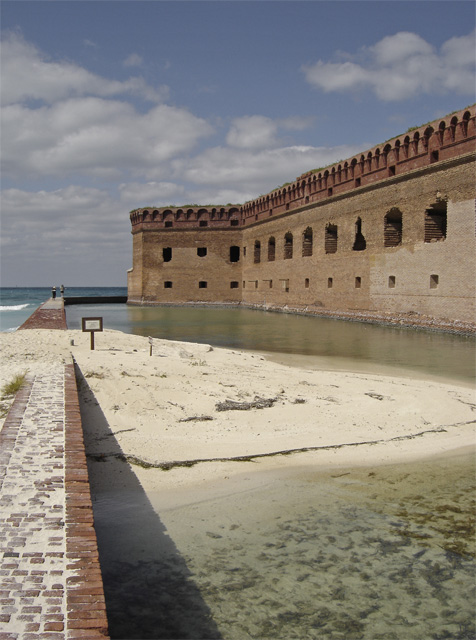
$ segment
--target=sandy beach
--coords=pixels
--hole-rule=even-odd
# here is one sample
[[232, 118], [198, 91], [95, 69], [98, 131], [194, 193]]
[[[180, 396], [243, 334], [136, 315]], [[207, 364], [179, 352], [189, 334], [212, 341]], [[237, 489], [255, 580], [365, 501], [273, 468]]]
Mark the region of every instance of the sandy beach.
[[[154, 339], [151, 346], [147, 338], [112, 331], [96, 334], [96, 348], [91, 352], [89, 336], [78, 331], [33, 330], [0, 334], [1, 351], [0, 382], [2, 386], [18, 372], [42, 373], [53, 362], [75, 358], [88, 434], [94, 434], [97, 420], [105, 425], [124, 455], [131, 459], [145, 489], [153, 490], [163, 483], [177, 485], [209, 481], [228, 460], [251, 457], [263, 469], [305, 464], [344, 466], [405, 462], [442, 454], [475, 444], [476, 396], [473, 388], [423, 380], [287, 366], [267, 360], [263, 355], [216, 348], [205, 345]], [[118, 450], [109, 450], [105, 439], [87, 442], [89, 453], [105, 456], [118, 454]], [[152, 473], [149, 467], [177, 471], [172, 473]], [[235, 461], [236, 470], [243, 466]]]

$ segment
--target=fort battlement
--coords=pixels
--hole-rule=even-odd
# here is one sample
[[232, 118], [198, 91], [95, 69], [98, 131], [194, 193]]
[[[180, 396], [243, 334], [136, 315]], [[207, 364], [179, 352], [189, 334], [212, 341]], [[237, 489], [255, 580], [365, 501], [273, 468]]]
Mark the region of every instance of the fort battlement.
[[134, 304], [231, 303], [257, 307], [360, 314], [365, 312], [419, 314], [474, 323], [476, 314], [475, 153], [476, 146], [475, 105], [410, 131], [334, 165], [304, 173], [293, 182], [242, 205], [140, 208], [130, 212], [133, 241], [133, 266], [128, 275], [128, 303]]
[[444, 118], [436, 120], [367, 150], [356, 156], [321, 169], [305, 172], [294, 181], [242, 205], [216, 206], [149, 207], [133, 210], [130, 215], [133, 232], [138, 231], [145, 222], [148, 229], [161, 228], [179, 228], [206, 227], [223, 229], [232, 226], [242, 226], [344, 193], [418, 169], [474, 151], [474, 142], [476, 138], [475, 109], [474, 105]]

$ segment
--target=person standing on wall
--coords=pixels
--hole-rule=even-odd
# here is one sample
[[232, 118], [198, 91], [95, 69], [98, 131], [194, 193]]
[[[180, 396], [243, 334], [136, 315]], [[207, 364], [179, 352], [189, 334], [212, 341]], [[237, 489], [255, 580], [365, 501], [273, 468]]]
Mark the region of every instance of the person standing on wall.
[[55, 299], [56, 297], [56, 288], [54, 285], [52, 288], [52, 298]]

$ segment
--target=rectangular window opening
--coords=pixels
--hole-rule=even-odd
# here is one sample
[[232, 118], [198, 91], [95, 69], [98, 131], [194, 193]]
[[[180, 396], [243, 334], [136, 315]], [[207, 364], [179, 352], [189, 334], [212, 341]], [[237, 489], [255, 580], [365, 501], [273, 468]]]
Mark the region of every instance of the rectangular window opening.
[[172, 281], [164, 281], [164, 288], [172, 288]]
[[438, 288], [439, 284], [439, 276], [435, 274], [431, 274], [433, 275], [430, 275], [430, 289], [434, 289]]
[[207, 248], [205, 247], [201, 247], [197, 248], [197, 256], [201, 257], [205, 257], [207, 254]]
[[231, 281], [230, 283], [230, 287], [231, 289], [235, 289], [239, 288], [239, 282], [237, 281]]
[[361, 288], [361, 281], [362, 283], [361, 277], [356, 277], [355, 280], [355, 288]]
[[388, 281], [388, 288], [395, 288], [396, 284], [396, 277], [394, 276], [389, 276]]
[[331, 277], [329, 277], [327, 281], [327, 287], [329, 288], [333, 288], [333, 278]]
[[199, 288], [207, 288], [207, 281], [199, 281]]

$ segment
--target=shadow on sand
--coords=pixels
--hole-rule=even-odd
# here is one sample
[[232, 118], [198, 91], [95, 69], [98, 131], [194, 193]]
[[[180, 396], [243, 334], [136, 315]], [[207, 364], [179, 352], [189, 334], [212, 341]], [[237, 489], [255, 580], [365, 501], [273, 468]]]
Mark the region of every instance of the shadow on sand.
[[222, 638], [184, 560], [154, 509], [130, 466], [118, 457], [122, 451], [92, 391], [80, 369], [76, 365], [76, 372], [95, 521], [111, 639], [218, 639]]

